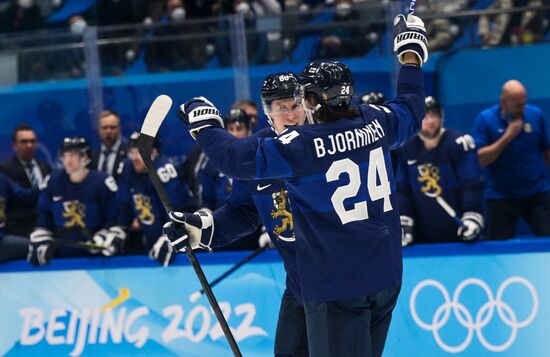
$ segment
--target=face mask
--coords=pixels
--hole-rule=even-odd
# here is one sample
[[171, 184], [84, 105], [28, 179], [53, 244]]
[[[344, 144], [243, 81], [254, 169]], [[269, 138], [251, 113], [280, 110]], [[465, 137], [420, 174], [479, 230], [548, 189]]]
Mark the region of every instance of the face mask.
[[239, 4], [238, 4], [235, 9], [236, 13], [244, 15], [248, 14], [250, 11], [250, 6], [248, 3], [244, 2]]
[[30, 8], [33, 4], [33, 0], [18, 0], [17, 2], [18, 6], [25, 9]]
[[342, 3], [335, 6], [335, 12], [338, 16], [343, 17], [344, 17], [350, 14], [352, 9], [351, 6], [351, 4], [347, 3]]
[[87, 24], [85, 20], [77, 20], [70, 25], [70, 32], [74, 34], [82, 34], [87, 26]]
[[170, 16], [173, 21], [180, 21], [186, 18], [186, 12], [184, 8], [180, 7], [173, 9]]

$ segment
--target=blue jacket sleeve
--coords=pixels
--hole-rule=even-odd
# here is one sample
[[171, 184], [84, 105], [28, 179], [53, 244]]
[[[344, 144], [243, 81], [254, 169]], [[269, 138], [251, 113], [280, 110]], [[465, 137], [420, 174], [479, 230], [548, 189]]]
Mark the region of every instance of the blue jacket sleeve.
[[118, 221], [118, 216], [116, 198], [118, 187], [115, 180], [112, 176], [107, 176], [105, 180], [100, 184], [99, 191], [99, 198], [101, 210], [103, 213], [103, 228], [109, 228], [116, 225]]
[[261, 223], [259, 214], [251, 198], [248, 190], [247, 183], [239, 180], [233, 180], [233, 190], [231, 194], [227, 199], [224, 205], [217, 209], [214, 213], [215, 230], [212, 245], [214, 247], [218, 247], [226, 245], [234, 241], [242, 238], [252, 233], [258, 228]]
[[398, 155], [398, 159], [396, 179], [398, 195], [399, 209], [400, 215], [402, 215], [414, 218], [414, 209], [413, 207], [411, 190], [410, 179], [407, 167], [406, 162], [402, 155]]
[[37, 216], [35, 227], [43, 228], [49, 230], [53, 232], [54, 228], [52, 205], [51, 190], [50, 186], [51, 184], [51, 180], [48, 180], [47, 186], [39, 193], [39, 196], [36, 210]]
[[410, 65], [405, 65], [400, 68], [397, 86], [397, 96], [393, 99], [384, 105], [392, 111], [388, 116], [388, 125], [389, 143], [390, 149], [398, 148], [410, 138], [420, 129], [422, 121], [425, 116], [425, 99], [423, 73], [419, 67]]
[[473, 143], [473, 138], [467, 134], [460, 137], [462, 139], [452, 143], [450, 147], [451, 152], [450, 155], [453, 161], [453, 165], [456, 177], [460, 186], [460, 193], [461, 205], [463, 212], [471, 211], [481, 213], [482, 211], [483, 187], [483, 182], [482, 173], [474, 145], [470, 146], [467, 143]]
[[117, 225], [119, 225], [128, 228], [130, 227], [134, 218], [133, 204], [129, 186], [126, 165], [125, 165], [122, 173], [119, 177], [118, 188], [116, 196], [117, 196], [118, 215], [117, 216]]

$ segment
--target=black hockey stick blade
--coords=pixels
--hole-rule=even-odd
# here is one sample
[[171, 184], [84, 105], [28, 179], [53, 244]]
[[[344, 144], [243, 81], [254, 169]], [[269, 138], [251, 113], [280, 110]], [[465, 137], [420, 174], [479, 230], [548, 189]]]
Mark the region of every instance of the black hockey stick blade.
[[[155, 169], [152, 162], [151, 157], [153, 142], [161, 125], [173, 104], [171, 98], [165, 95], [160, 95], [153, 102], [144, 120], [140, 133], [137, 144], [140, 154], [155, 188], [167, 213], [173, 210], [173, 206]], [[185, 252], [196, 274], [221, 327], [235, 357], [243, 357], [226, 320], [223, 314], [201, 267], [190, 246], [189, 240], [187, 240], [187, 246]]]

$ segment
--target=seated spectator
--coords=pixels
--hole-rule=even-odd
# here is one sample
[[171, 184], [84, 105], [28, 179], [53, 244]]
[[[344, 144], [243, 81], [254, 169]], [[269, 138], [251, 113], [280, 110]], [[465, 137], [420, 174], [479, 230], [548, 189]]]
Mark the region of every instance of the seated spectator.
[[[267, 54], [267, 50], [268, 42], [266, 32], [255, 32], [256, 26], [256, 17], [258, 16], [255, 12], [249, 1], [245, 0], [234, 0], [231, 8], [227, 9], [224, 7], [220, 8], [218, 15], [227, 14], [227, 10], [229, 14], [239, 14], [243, 16], [246, 35], [246, 39], [248, 55], [248, 64], [253, 65], [265, 63]], [[228, 36], [216, 36], [215, 42], [216, 52], [219, 58], [221, 66], [227, 67], [233, 65], [231, 42]], [[226, 32], [230, 30], [229, 24], [226, 19], [221, 19], [218, 25], [218, 32]]]
[[514, 238], [516, 225], [520, 217], [524, 218], [537, 236], [550, 236], [550, 179], [548, 169], [550, 162], [550, 141], [541, 109], [533, 105], [527, 103], [527, 92], [522, 83], [516, 80], [510, 80], [503, 85], [500, 98], [500, 103], [484, 110], [477, 116], [474, 126], [474, 134], [479, 160], [485, 175], [485, 195], [487, 210], [489, 238], [495, 240]]
[[336, 27], [331, 27], [324, 31], [318, 44], [316, 58], [321, 59], [326, 59], [345, 58], [362, 56], [370, 50], [374, 44], [368, 41], [365, 37], [366, 30], [360, 28], [356, 25], [351, 25], [347, 22], [359, 21], [359, 14], [357, 10], [352, 7], [353, 0], [335, 0], [333, 22], [340, 25]]
[[0, 172], [0, 263], [12, 259], [25, 259], [28, 251], [29, 240], [27, 236], [21, 236], [6, 233], [5, 229], [7, 220], [10, 215], [10, 208], [15, 205], [30, 207], [35, 205], [38, 193], [38, 188], [28, 189], [24, 189]]
[[[455, 41], [459, 36], [461, 32], [459, 24], [455, 19], [440, 17], [429, 20], [425, 22], [428, 40], [428, 48], [430, 52], [437, 51], [447, 50], [451, 48]], [[417, 7], [417, 11], [428, 16], [437, 16], [438, 14], [447, 15], [452, 14], [467, 7], [468, 0], [462, 0], [458, 1], [454, 0], [439, 0], [437, 1], [430, 1], [420, 2]]]
[[98, 133], [101, 141], [101, 145], [100, 149], [93, 152], [91, 157], [90, 168], [104, 172], [117, 178], [121, 169], [123, 161], [127, 157], [128, 147], [128, 140], [121, 135], [121, 131], [120, 118], [119, 114], [111, 110], [100, 111], [98, 122]]
[[403, 247], [412, 243], [434, 243], [464, 241], [471, 241], [478, 239], [484, 226], [484, 220], [481, 213], [482, 199], [482, 178], [473, 140], [471, 136], [452, 129], [443, 128], [443, 111], [438, 102], [432, 97], [426, 97], [426, 115], [422, 123], [422, 130], [400, 149], [400, 157], [397, 178], [399, 205], [403, 233], [402, 240]]
[[[202, 31], [201, 26], [194, 23], [190, 23], [186, 21], [186, 11], [183, 0], [167, 0], [166, 5], [166, 15], [160, 20], [164, 25], [157, 28], [153, 31], [153, 40], [148, 43], [145, 61], [149, 71], [154, 72], [183, 71], [182, 70], [196, 69], [204, 67], [206, 63], [206, 42], [204, 38], [192, 38], [193, 33], [198, 33]], [[166, 40], [165, 37], [182, 37], [175, 40]]]
[[5, 33], [36, 31], [42, 29], [44, 23], [44, 19], [41, 13], [40, 6], [32, 0], [13, 0], [0, 14], [0, 32]]
[[[232, 190], [232, 179], [219, 172], [209, 161], [199, 173], [199, 179], [202, 189], [202, 208], [206, 208], [212, 211], [224, 204], [226, 199]], [[250, 127], [250, 117], [241, 109], [232, 109], [224, 119], [225, 128], [233, 135], [238, 138], [242, 138], [250, 136], [251, 132]]]
[[[137, 143], [139, 136], [139, 132], [134, 132], [131, 136], [129, 142], [129, 159], [125, 163], [119, 181], [119, 189], [117, 195], [117, 200], [119, 205], [118, 214], [118, 224], [128, 229], [132, 225], [132, 221], [137, 218], [141, 232], [143, 236], [145, 249], [151, 259], [157, 260], [162, 266], [166, 266], [173, 260], [173, 251], [169, 242], [162, 232], [162, 227], [168, 218], [162, 203], [148, 174], [145, 165], [137, 147]], [[152, 158], [154, 167], [157, 171], [167, 193], [170, 197], [175, 210], [184, 211], [193, 211], [197, 208], [186, 185], [182, 179], [171, 160], [162, 154], [160, 150], [160, 142], [157, 137], [153, 143]]]
[[60, 257], [66, 257], [89, 256], [100, 251], [90, 249], [87, 243], [93, 243], [104, 248], [100, 252], [107, 257], [118, 253], [122, 247], [126, 236], [121, 227], [115, 226], [117, 219], [117, 210], [116, 199], [117, 185], [114, 179], [104, 173], [87, 169], [90, 158], [91, 150], [87, 140], [81, 137], [69, 137], [64, 139], [60, 149], [62, 157], [63, 169], [54, 171], [41, 192], [38, 203], [36, 227], [30, 236], [30, 242], [28, 260], [32, 265], [44, 265], [49, 264], [53, 256]]
[[[20, 124], [14, 130], [12, 136], [12, 144], [14, 155], [12, 158], [0, 164], [0, 171], [24, 189], [38, 188], [51, 171], [49, 163], [36, 159], [37, 140], [38, 140], [33, 128], [25, 124]], [[10, 211], [6, 223], [5, 229], [7, 233], [20, 236], [28, 237], [35, 225], [36, 217], [35, 209], [37, 201], [37, 196], [34, 201], [29, 203], [24, 203], [14, 200], [10, 206]]]
[[[546, 27], [544, 11], [536, 11], [530, 10], [523, 13], [515, 13], [505, 12], [501, 14], [493, 16], [493, 22], [491, 22], [491, 17], [486, 15], [479, 18], [479, 26], [478, 33], [481, 38], [484, 47], [493, 47], [502, 44], [508, 44], [531, 43], [541, 39]], [[513, 9], [515, 7], [533, 7], [542, 6], [543, 2], [539, 0], [497, 0], [488, 8], [494, 10], [499, 9], [504, 11]]]

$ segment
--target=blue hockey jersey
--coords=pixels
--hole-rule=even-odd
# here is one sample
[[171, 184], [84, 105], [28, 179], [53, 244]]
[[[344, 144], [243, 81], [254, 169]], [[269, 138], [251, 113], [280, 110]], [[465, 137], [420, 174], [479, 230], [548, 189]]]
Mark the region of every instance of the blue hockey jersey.
[[[72, 183], [64, 170], [54, 170], [48, 180], [46, 187], [41, 191], [38, 202], [36, 227], [44, 228], [51, 231], [57, 237], [81, 241], [88, 241], [93, 237], [94, 233], [101, 229], [108, 229], [116, 224], [117, 214], [116, 196], [117, 185], [113, 177], [92, 169], [81, 183]], [[86, 250], [62, 247], [57, 252], [57, 256], [83, 256], [89, 254]]]
[[232, 179], [220, 172], [207, 160], [204, 167], [199, 172], [199, 182], [201, 186], [200, 192], [202, 193], [202, 206], [209, 209], [212, 211], [221, 206], [232, 191]]
[[20, 186], [4, 174], [0, 173], [0, 239], [5, 233], [5, 229], [8, 213], [10, 209], [14, 204], [32, 206], [36, 200], [38, 193], [38, 189], [34, 188], [30, 189], [26, 189]]
[[[258, 180], [246, 181], [235, 179], [233, 183], [233, 190], [223, 206], [217, 209], [214, 213], [215, 228], [212, 246], [216, 247], [225, 245], [235, 240], [243, 238], [252, 233], [257, 229], [261, 221], [282, 259], [287, 274], [286, 281], [287, 288], [298, 303], [302, 301], [299, 284], [296, 262], [294, 224], [287, 192], [284, 181], [278, 180]], [[275, 133], [269, 128], [264, 128], [252, 136], [258, 138], [275, 137]]]
[[198, 143], [215, 166], [229, 176], [242, 179], [284, 179], [290, 199], [296, 237], [297, 266], [302, 294], [305, 300], [332, 300], [354, 298], [400, 285], [402, 274], [401, 231], [395, 185], [389, 150], [397, 148], [418, 130], [425, 113], [422, 71], [414, 66], [402, 66], [398, 82], [398, 96], [384, 106], [366, 105], [359, 106], [360, 116], [352, 119], [342, 119], [332, 123], [294, 127], [284, 132], [276, 138], [257, 138], [237, 139], [220, 128], [209, 128], [200, 131], [197, 137]]
[[460, 218], [464, 212], [471, 211], [481, 213], [483, 190], [482, 175], [476, 152], [473, 137], [452, 129], [446, 129], [442, 135], [438, 146], [430, 151], [426, 150], [422, 141], [419, 136], [415, 136], [404, 146], [399, 150], [400, 154], [397, 176], [399, 199], [400, 214], [414, 218], [414, 241], [418, 243], [460, 241], [457, 236], [458, 225], [436, 201], [436, 196], [441, 196], [457, 213]]
[[[119, 178], [119, 186], [117, 197], [119, 206], [118, 213], [118, 224], [125, 227], [130, 227], [134, 217], [138, 218], [141, 230], [146, 239], [145, 247], [148, 252], [162, 234], [162, 225], [169, 220], [161, 201], [148, 174], [136, 172], [130, 160], [126, 160]], [[181, 178], [173, 162], [164, 155], [159, 155], [153, 162], [154, 166], [167, 194], [170, 198], [174, 208], [179, 211], [195, 210], [195, 205], [187, 186]]]

